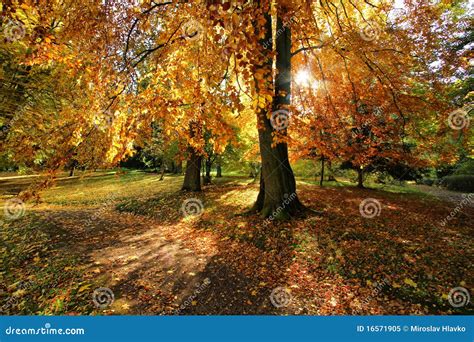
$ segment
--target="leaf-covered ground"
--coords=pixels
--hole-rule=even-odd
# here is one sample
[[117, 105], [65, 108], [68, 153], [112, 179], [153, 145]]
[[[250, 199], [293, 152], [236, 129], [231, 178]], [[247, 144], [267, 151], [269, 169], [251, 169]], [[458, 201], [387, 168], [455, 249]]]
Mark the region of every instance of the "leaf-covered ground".
[[[131, 172], [119, 176], [111, 173], [98, 173], [86, 178], [60, 179], [55, 187], [45, 192], [39, 205], [28, 204], [25, 216], [17, 220], [3, 222], [0, 239], [0, 309], [3, 314], [255, 314], [305, 314], [324, 315], [357, 314], [473, 314], [472, 303], [456, 309], [447, 300], [449, 291], [455, 287], [473, 288], [472, 245], [474, 209], [465, 205], [444, 227], [441, 223], [459, 204], [416, 193], [399, 193], [350, 187], [321, 187], [305, 182], [298, 182], [299, 196], [306, 206], [314, 210], [292, 221], [267, 223], [256, 215], [243, 215], [256, 197], [257, 186], [244, 177], [218, 178], [200, 194], [179, 192], [182, 177], [168, 177], [161, 183], [154, 174]], [[2, 200], [9, 199], [31, 182], [32, 178], [4, 178], [0, 182]], [[94, 307], [92, 299], [94, 288], [111, 288], [115, 301], [104, 309]], [[365, 218], [359, 213], [359, 204], [366, 198], [376, 198], [382, 205], [380, 216]], [[200, 216], [183, 217], [182, 203], [189, 198], [201, 199], [205, 209]], [[284, 305], [273, 305], [270, 299], [272, 291], [280, 287], [285, 289]]]

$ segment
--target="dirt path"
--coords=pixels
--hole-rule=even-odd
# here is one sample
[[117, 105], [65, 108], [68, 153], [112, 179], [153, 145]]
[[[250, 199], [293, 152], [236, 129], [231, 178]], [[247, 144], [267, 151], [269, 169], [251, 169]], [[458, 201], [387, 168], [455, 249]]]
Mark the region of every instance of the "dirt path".
[[462, 203], [467, 206], [474, 208], [474, 194], [465, 193], [452, 191], [437, 187], [434, 186], [420, 185], [415, 186], [420, 190], [428, 194], [430, 194], [444, 201], [454, 203], [458, 205]]
[[[258, 278], [247, 277], [229, 263], [216, 246], [219, 237], [214, 234], [204, 232], [192, 240], [188, 239], [191, 232], [186, 223], [164, 224], [153, 219], [118, 212], [111, 207], [106, 210], [94, 209], [37, 211], [38, 216], [49, 223], [50, 232], [59, 242], [56, 248], [61, 248], [66, 253], [71, 253], [71, 246], [74, 246], [74, 252], [81, 256], [81, 261], [89, 276], [99, 280], [100, 286], [112, 289], [115, 297], [115, 303], [104, 311], [116, 314], [245, 314], [272, 313], [275, 309], [271, 304], [268, 296], [272, 289], [267, 289], [249, 299], [249, 295], [254, 287], [258, 287]], [[262, 261], [266, 257], [261, 255]]]

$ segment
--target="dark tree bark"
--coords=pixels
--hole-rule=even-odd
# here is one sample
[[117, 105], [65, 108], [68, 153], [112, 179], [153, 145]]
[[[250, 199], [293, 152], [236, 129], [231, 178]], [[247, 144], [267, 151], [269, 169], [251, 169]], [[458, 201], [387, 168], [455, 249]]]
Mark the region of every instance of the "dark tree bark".
[[253, 179], [252, 183], [256, 183], [258, 179], [259, 183], [261, 180], [261, 172], [262, 168], [261, 165], [256, 165], [254, 169], [253, 170], [254, 175], [253, 176], [254, 179]]
[[[190, 145], [188, 147], [188, 157], [186, 165], [185, 175], [182, 190], [189, 191], [201, 191], [201, 180], [200, 173], [202, 156]], [[195, 122], [190, 122], [190, 133], [191, 137], [199, 135], [201, 129], [199, 123]]]
[[70, 170], [69, 175], [69, 177], [73, 177], [74, 175], [75, 169], [75, 165], [73, 165]]
[[360, 188], [364, 188], [363, 181], [363, 173], [364, 175], [363, 169], [359, 168], [357, 169], [358, 177], [358, 185], [356, 185]]
[[187, 160], [185, 172], [184, 182], [183, 183], [182, 190], [191, 191], [201, 191], [200, 171], [201, 165], [201, 157], [196, 153], [191, 146], [188, 150], [190, 155]]
[[219, 162], [216, 166], [216, 178], [221, 178], [222, 176], [222, 168], [220, 163]]
[[[296, 214], [304, 208], [296, 194], [296, 184], [294, 175], [288, 159], [288, 147], [286, 143], [280, 143], [275, 146], [272, 145], [274, 129], [267, 115], [267, 110], [260, 110], [258, 114], [259, 126], [259, 141], [262, 164], [262, 170], [260, 180], [260, 191], [253, 209], [259, 211], [262, 217], [267, 217], [278, 212], [275, 219], [284, 219]], [[291, 85], [291, 27], [284, 27], [279, 15], [277, 22], [277, 31], [282, 33], [277, 35], [276, 44], [277, 58], [276, 56], [277, 77], [275, 81], [275, 93], [272, 106], [272, 112], [277, 110], [290, 103]], [[265, 40], [261, 42], [264, 48], [267, 46], [266, 42], [270, 42], [272, 37], [272, 29], [271, 16], [267, 15], [266, 31]], [[268, 58], [266, 65], [260, 66], [267, 71], [267, 77], [272, 69], [272, 58]], [[271, 54], [272, 49], [270, 44], [269, 49], [265, 49], [265, 53]]]
[[176, 165], [176, 173], [181, 175], [183, 172], [183, 170], [182, 161], [178, 161], [180, 162]]
[[329, 173], [328, 177], [328, 181], [333, 182], [337, 182], [337, 181], [334, 175], [332, 167], [332, 163], [330, 159], [328, 159], [327, 164], [328, 169]]
[[204, 185], [208, 185], [211, 184], [211, 174], [212, 162], [209, 156], [205, 161], [205, 174], [203, 178], [203, 183]]
[[69, 175], [69, 177], [73, 177], [75, 172], [75, 170], [78, 165], [79, 164], [77, 160], [73, 159], [71, 163]]
[[166, 164], [162, 163], [161, 168], [161, 173], [159, 181], [163, 181], [164, 179], [165, 169], [165, 165]]
[[320, 182], [320, 186], [323, 187], [324, 176], [325, 168], [324, 170], [325, 166], [325, 159], [323, 155], [321, 158], [321, 171]]
[[251, 166], [250, 173], [249, 172], [249, 177], [254, 179], [254, 181], [256, 177], [256, 173], [253, 171], [255, 171], [253, 167], [254, 166]]

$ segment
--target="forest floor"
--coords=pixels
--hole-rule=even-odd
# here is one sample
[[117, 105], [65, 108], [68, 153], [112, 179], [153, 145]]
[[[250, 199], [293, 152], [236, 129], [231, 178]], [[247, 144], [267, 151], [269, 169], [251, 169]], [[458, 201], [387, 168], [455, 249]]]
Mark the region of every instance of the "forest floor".
[[[14, 221], [3, 220], [0, 238], [0, 314], [151, 314], [155, 315], [222, 314], [300, 314], [323, 315], [364, 314], [474, 314], [472, 303], [458, 308], [451, 306], [447, 294], [455, 287], [474, 288], [472, 264], [473, 254], [474, 208], [417, 191], [388, 191], [350, 187], [321, 187], [302, 181], [298, 182], [298, 194], [304, 204], [320, 214], [312, 211], [286, 222], [266, 222], [256, 215], [243, 215], [257, 195], [258, 187], [245, 177], [229, 177], [217, 179], [200, 194], [179, 192], [182, 177], [167, 177], [161, 182], [156, 174], [130, 171], [120, 175], [109, 172], [99, 172], [86, 177], [61, 178], [54, 187], [44, 192], [40, 203], [27, 205], [24, 216]], [[0, 178], [0, 201], [6, 202], [33, 181], [35, 177]], [[96, 288], [110, 288], [115, 300], [106, 308], [97, 308], [91, 299]], [[359, 205], [370, 197], [380, 203], [379, 214], [371, 219], [360, 214]], [[183, 201], [194, 198], [203, 202], [203, 212], [197, 216], [185, 216], [182, 212]]]

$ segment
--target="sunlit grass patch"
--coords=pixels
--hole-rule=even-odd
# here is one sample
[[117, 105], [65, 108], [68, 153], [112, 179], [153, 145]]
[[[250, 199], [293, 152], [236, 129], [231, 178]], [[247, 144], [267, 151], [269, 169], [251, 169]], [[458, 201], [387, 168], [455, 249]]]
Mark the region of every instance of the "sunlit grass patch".
[[65, 183], [58, 183], [58, 186], [46, 190], [42, 199], [47, 203], [64, 205], [85, 204], [99, 204], [105, 201], [112, 201], [134, 197], [142, 197], [151, 196], [157, 193], [174, 191], [179, 189], [181, 181], [181, 177], [167, 177], [165, 181], [159, 181], [159, 175], [140, 172], [131, 172], [119, 175], [110, 175], [95, 177], [88, 177]]

